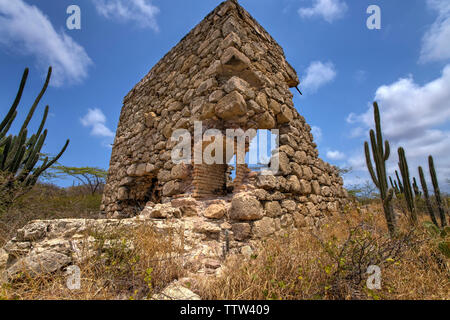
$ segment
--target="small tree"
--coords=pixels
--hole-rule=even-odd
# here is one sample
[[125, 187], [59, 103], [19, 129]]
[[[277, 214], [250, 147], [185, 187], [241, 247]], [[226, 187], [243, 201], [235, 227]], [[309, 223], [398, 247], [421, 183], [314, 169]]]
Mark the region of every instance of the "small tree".
[[354, 170], [353, 169], [352, 167], [337, 167], [337, 169], [339, 173], [339, 176], [340, 174], [342, 176], [350, 173]]
[[105, 183], [107, 175], [107, 171], [103, 169], [94, 167], [69, 167], [61, 165], [57, 165], [52, 167], [51, 178], [59, 178], [72, 177], [79, 181], [84, 186], [89, 190], [92, 195], [99, 191]]

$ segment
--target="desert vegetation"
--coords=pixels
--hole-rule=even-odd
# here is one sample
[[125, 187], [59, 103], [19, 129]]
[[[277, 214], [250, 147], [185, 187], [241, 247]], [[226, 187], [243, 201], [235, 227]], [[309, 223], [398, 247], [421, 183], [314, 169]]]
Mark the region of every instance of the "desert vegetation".
[[[66, 270], [39, 276], [23, 273], [0, 287], [0, 299], [150, 299], [176, 279], [204, 299], [270, 299], [277, 300], [302, 299], [450, 299], [450, 229], [447, 222], [449, 199], [448, 195], [441, 193], [432, 155], [428, 160], [433, 192], [428, 188], [423, 167], [418, 168], [420, 188], [415, 178], [411, 179], [405, 149], [399, 148], [399, 172], [394, 179], [386, 174], [386, 162], [390, 155], [389, 142], [383, 140], [379, 108], [374, 103], [375, 129], [370, 132], [370, 146], [367, 141], [364, 146], [369, 173], [373, 181], [349, 191], [351, 197], [345, 209], [331, 215], [317, 228], [305, 228], [262, 240], [251, 253], [223, 255], [221, 266], [214, 275], [192, 274], [185, 262], [185, 249], [182, 242], [183, 230], [171, 230], [163, 237], [146, 224], [130, 229], [117, 228], [107, 234], [92, 230], [85, 230], [85, 236], [93, 240], [95, 251], [80, 264], [82, 287], [78, 290], [68, 290]], [[56, 162], [66, 149], [68, 142], [57, 156], [50, 160], [41, 151], [47, 132], [43, 129], [48, 111], [47, 107], [37, 133], [27, 138], [27, 126], [48, 84], [51, 68], [45, 84], [32, 107], [18, 135], [6, 136], [17, 113], [16, 109], [25, 85], [27, 69], [24, 74], [16, 99], [0, 127], [0, 248], [13, 237], [16, 231], [30, 221], [39, 219], [84, 218], [96, 219], [99, 215], [102, 194], [106, 173], [103, 169], [66, 167]], [[366, 283], [369, 266], [377, 266], [382, 270], [380, 290], [369, 289]], [[79, 181], [78, 185], [62, 188], [42, 181], [61, 176], [69, 176]]]

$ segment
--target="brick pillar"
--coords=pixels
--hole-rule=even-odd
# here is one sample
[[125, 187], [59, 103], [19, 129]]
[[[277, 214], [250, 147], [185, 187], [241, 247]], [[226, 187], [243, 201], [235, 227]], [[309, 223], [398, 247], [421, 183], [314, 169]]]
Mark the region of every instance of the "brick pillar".
[[237, 192], [244, 191], [243, 185], [247, 182], [247, 177], [251, 170], [249, 169], [247, 164], [241, 164], [236, 166], [236, 177], [233, 182], [233, 192]]
[[193, 196], [196, 198], [204, 198], [212, 196], [222, 195], [226, 195], [226, 177], [228, 166], [223, 164], [218, 164], [208, 165], [202, 164], [200, 165], [194, 165], [193, 178], [194, 191]]

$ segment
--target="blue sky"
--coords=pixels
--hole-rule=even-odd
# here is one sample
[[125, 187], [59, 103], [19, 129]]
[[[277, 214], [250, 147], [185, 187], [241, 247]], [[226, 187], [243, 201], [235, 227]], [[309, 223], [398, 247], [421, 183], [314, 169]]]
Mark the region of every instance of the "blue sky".
[[[283, 47], [287, 58], [302, 80], [302, 98], [294, 91], [295, 106], [311, 126], [322, 158], [333, 164], [353, 167], [353, 172], [345, 178], [347, 186], [367, 180], [362, 147], [372, 123], [371, 103], [375, 98], [380, 104], [386, 137], [391, 141], [392, 149], [389, 172], [396, 168], [398, 146], [404, 146], [410, 163], [411, 174], [416, 177], [418, 164], [425, 165], [428, 154], [434, 154], [443, 189], [449, 189], [445, 182], [450, 175], [450, 2], [446, 0], [416, 0], [406, 1], [372, 0], [240, 0], [240, 2]], [[112, 143], [124, 96], [153, 66], [220, 2], [208, 0], [71, 0], [0, 0], [0, 115], [5, 114], [14, 98], [24, 67], [30, 67], [30, 74], [14, 130], [16, 130], [43, 83], [48, 65], [54, 66], [54, 77], [31, 126], [36, 126], [46, 104], [50, 104], [50, 116], [46, 123], [49, 132], [44, 151], [55, 155], [67, 137], [71, 139], [70, 145], [60, 162], [66, 165], [108, 167]], [[66, 28], [67, 6], [77, 4], [81, 10], [81, 30], [70, 30]], [[370, 30], [366, 27], [367, 7], [375, 4], [381, 8], [381, 30]]]

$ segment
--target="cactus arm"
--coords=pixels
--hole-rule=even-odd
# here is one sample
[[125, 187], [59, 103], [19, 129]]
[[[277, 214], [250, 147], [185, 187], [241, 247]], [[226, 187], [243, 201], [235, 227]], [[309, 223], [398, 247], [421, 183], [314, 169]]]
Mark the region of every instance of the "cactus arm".
[[419, 176], [424, 196], [427, 209], [431, 219], [434, 224], [438, 227], [439, 227], [431, 202], [429, 195], [428, 188], [424, 175], [423, 169], [419, 166], [418, 171], [419, 169]]
[[365, 144], [365, 150], [366, 162], [369, 172], [376, 187], [379, 188], [379, 183], [376, 177], [372, 164], [370, 156], [370, 152], [368, 143], [366, 141]]
[[395, 189], [395, 187], [393, 183], [392, 179], [389, 175], [389, 181], [392, 188]]
[[409, 210], [411, 215], [411, 219], [414, 224], [417, 224], [418, 219], [417, 218], [417, 214], [413, 195], [411, 186], [409, 170], [404, 149], [401, 146], [398, 150], [399, 162], [399, 167], [402, 175], [403, 183], [405, 198]]
[[380, 159], [378, 151], [379, 151], [377, 147], [376, 142], [375, 134], [373, 130], [371, 130], [370, 133], [370, 138], [372, 149], [372, 153], [376, 171], [376, 175], [377, 179], [376, 180], [378, 183], [377, 187], [379, 188], [383, 198], [384, 198], [384, 193], [382, 177], [382, 169], [380, 166]]
[[2, 141], [6, 135], [10, 128], [17, 115], [17, 111], [15, 111], [9, 121], [4, 128], [3, 131], [0, 132], [0, 146], [4, 145], [3, 144]]
[[42, 118], [39, 128], [35, 135], [37, 136], [35, 137], [39, 137], [41, 134], [45, 125], [45, 123], [47, 119], [49, 111], [49, 107], [48, 104], [45, 108], [43, 117]]
[[47, 89], [50, 79], [52, 72], [52, 67], [49, 67], [46, 79], [44, 85], [35, 100], [22, 126], [21, 131], [25, 129], [28, 125], [42, 97]]
[[30, 69], [26, 68], [23, 74], [19, 88], [15, 99], [11, 107], [3, 121], [0, 124], [0, 132], [2, 132], [4, 128], [8, 123], [14, 115], [14, 114], [21, 99], [25, 85], [27, 80], [29, 70]]
[[413, 187], [414, 193], [416, 198], [421, 198], [421, 194], [419, 188], [415, 177], [413, 177]]
[[12, 141], [12, 137], [10, 135], [6, 140], [6, 141], [2, 154], [2, 158], [0, 164], [0, 169], [2, 172], [5, 168], [5, 165], [7, 157], [8, 157]]
[[434, 190], [436, 201], [438, 205], [439, 213], [441, 222], [441, 226], [444, 227], [447, 225], [445, 212], [441, 197], [440, 190], [436, 173], [433, 157], [430, 154], [429, 159], [429, 165], [430, 173]]
[[56, 163], [68, 147], [70, 140], [67, 140], [64, 146], [61, 150], [60, 152], [57, 156], [47, 163], [43, 162], [45, 163], [35, 171], [32, 176], [31, 181], [33, 181], [34, 184], [42, 173], [43, 172], [49, 168], [55, 163]]
[[385, 144], [385, 148], [384, 161], [387, 161], [389, 159], [390, 153], [390, 145], [388, 141], [386, 139]]
[[374, 114], [375, 128], [377, 140], [376, 141], [378, 149], [379, 154], [382, 155], [383, 155], [383, 143], [381, 127], [381, 123], [379, 109], [377, 101], [376, 103], [375, 101], [373, 105], [374, 107]]
[[33, 165], [31, 165], [34, 161], [36, 157], [39, 157], [39, 153], [42, 148], [43, 145], [47, 135], [47, 130], [45, 130], [43, 134], [40, 137], [38, 141], [35, 145], [31, 151], [29, 156], [26, 162], [24, 167], [29, 171], [30, 170], [35, 166]]
[[27, 130], [25, 129], [26, 130], [22, 131], [19, 137], [14, 138], [12, 143], [13, 147], [10, 152], [11, 156], [9, 162], [6, 163], [6, 171], [15, 174], [16, 172], [15, 168], [20, 166], [20, 161], [21, 163], [25, 151], [21, 152], [25, 148], [24, 143], [26, 139]]
[[397, 169], [395, 172], [397, 179], [399, 187], [401, 193], [404, 193], [404, 188], [400, 178]]
[[21, 146], [19, 152], [18, 152], [14, 162], [13, 161], [12, 166], [10, 172], [14, 174], [16, 174], [20, 167], [22, 158], [23, 158], [24, 154], [26, 150], [25, 146]]

